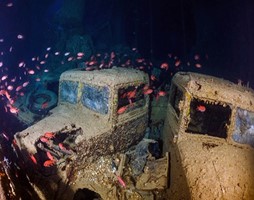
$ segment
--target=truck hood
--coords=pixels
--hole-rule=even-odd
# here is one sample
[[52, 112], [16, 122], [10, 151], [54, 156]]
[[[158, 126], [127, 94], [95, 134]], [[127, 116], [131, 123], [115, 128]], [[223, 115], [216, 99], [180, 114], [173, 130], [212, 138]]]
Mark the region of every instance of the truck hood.
[[[52, 113], [51, 115], [41, 120], [35, 124], [20, 132], [15, 135], [15, 137], [19, 146], [26, 149], [31, 153], [35, 153], [36, 151], [35, 145], [35, 141], [47, 132], [57, 132], [66, 128], [70, 128], [74, 126], [82, 129], [82, 134], [79, 139], [88, 139], [106, 132], [110, 130], [110, 127], [96, 116], [91, 114], [90, 116], [80, 115], [75, 112], [71, 112], [70, 108], [62, 107], [57, 107], [51, 111]], [[100, 121], [100, 123], [96, 122]]]
[[177, 145], [178, 147], [178, 151], [187, 180], [188, 185], [190, 189], [190, 193], [193, 199], [228, 199], [232, 200], [237, 199], [254, 199], [254, 152], [253, 148], [247, 146], [227, 143], [225, 139], [213, 138], [206, 136], [195, 135], [191, 134], [181, 139], [179, 138]]

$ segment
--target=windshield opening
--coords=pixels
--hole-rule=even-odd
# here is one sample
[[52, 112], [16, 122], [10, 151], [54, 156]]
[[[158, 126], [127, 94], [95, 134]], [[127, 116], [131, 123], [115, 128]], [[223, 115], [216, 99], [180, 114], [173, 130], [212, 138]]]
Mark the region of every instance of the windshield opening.
[[81, 101], [83, 105], [84, 106], [98, 113], [103, 114], [107, 114], [108, 112], [109, 91], [108, 87], [104, 86], [105, 87], [93, 86], [84, 84], [82, 91]]
[[226, 138], [227, 136], [227, 127], [230, 123], [231, 109], [229, 105], [222, 105], [209, 102], [206, 102], [195, 98], [191, 100], [190, 107], [190, 119], [186, 132], [191, 133], [201, 134], [213, 136], [222, 138]]
[[78, 90], [78, 82], [70, 81], [64, 81], [60, 83], [60, 101], [65, 102], [71, 103], [72, 104], [76, 104], [78, 100], [77, 101], [78, 97], [77, 98]]
[[254, 147], [254, 113], [240, 108], [238, 108], [236, 113], [235, 130], [232, 136], [233, 140], [236, 142], [244, 144], [248, 144]]

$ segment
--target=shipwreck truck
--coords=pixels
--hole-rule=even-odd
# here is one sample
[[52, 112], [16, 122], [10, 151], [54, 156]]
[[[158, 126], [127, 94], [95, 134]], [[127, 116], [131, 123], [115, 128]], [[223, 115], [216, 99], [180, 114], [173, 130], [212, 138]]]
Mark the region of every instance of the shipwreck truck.
[[169, 191], [171, 199], [222, 199], [227, 200], [250, 199], [254, 199], [254, 103], [254, 93], [250, 88], [211, 76], [187, 72], [179, 72], [172, 78], [166, 117], [163, 130], [164, 152], [169, 152], [170, 156], [170, 176]]
[[60, 77], [59, 85], [58, 104], [45, 118], [21, 132], [14, 134], [17, 145], [16, 150], [19, 158], [39, 199], [125, 199], [153, 199], [167, 188], [168, 172], [168, 157], [166, 156], [156, 159], [148, 159], [148, 144], [155, 141], [149, 139], [138, 145], [139, 148], [130, 149], [140, 142], [145, 135], [148, 124], [148, 118], [149, 96], [145, 94], [149, 84], [149, 78], [147, 74], [138, 70], [115, 67], [111, 69], [88, 71], [81, 69], [76, 69], [64, 72]]
[[163, 142], [163, 154], [158, 158], [152, 155], [148, 144], [153, 143], [152, 139], [143, 139], [148, 124], [149, 106], [149, 98], [144, 90], [148, 88], [149, 80], [145, 73], [132, 69], [115, 68], [106, 70], [85, 71], [78, 69], [64, 72], [60, 77], [58, 101], [57, 107], [50, 111], [50, 115], [30, 127], [15, 135], [19, 157], [32, 185], [40, 199], [106, 199], [135, 200], [143, 199], [147, 200], [166, 199], [228, 199], [232, 200], [245, 199], [254, 199], [254, 107], [254, 94], [251, 89], [219, 78], [190, 72], [179, 72], [173, 77], [168, 95], [162, 98], [156, 99], [151, 103], [151, 130], [164, 120], [163, 130], [160, 136]]

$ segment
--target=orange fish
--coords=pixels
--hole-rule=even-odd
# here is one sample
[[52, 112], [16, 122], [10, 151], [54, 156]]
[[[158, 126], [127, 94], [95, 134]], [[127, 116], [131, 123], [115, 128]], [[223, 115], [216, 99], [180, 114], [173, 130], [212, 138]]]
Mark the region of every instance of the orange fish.
[[150, 79], [153, 81], [157, 80], [156, 79], [156, 76], [155, 75], [151, 75]]
[[126, 187], [126, 185], [122, 178], [119, 176], [117, 176], [117, 178], [120, 184], [124, 187]]
[[179, 61], [178, 59], [175, 63], [175, 66], [178, 67], [181, 63], [180, 59]]
[[54, 158], [51, 153], [47, 151], [46, 153], [48, 158], [51, 160], [54, 160]]
[[196, 62], [195, 67], [200, 68], [202, 67], [202, 65], [198, 63], [197, 64]]
[[153, 91], [152, 89], [148, 89], [144, 91], [143, 94], [148, 95], [154, 92]]
[[49, 167], [54, 165], [55, 164], [55, 160], [46, 160], [43, 165], [45, 166], [43, 167]]
[[200, 106], [197, 106], [197, 111], [201, 112], [205, 112], [206, 111], [206, 107], [202, 105], [198, 105]]
[[168, 63], [162, 63], [160, 67], [162, 69], [168, 70], [169, 66]]
[[62, 143], [59, 143], [58, 145], [61, 150], [66, 150], [66, 149]]
[[50, 132], [46, 132], [45, 134], [44, 132], [44, 137], [45, 137], [49, 139], [51, 139], [55, 137], [55, 133]]
[[33, 163], [36, 164], [37, 164], [37, 161], [34, 155], [32, 154], [31, 153], [30, 157]]
[[167, 94], [165, 91], [159, 91], [156, 96], [156, 100], [158, 100], [159, 97], [164, 96]]
[[47, 101], [43, 103], [41, 107], [42, 109], [46, 109], [48, 106], [48, 102]]
[[77, 56], [80, 57], [84, 56], [84, 53], [83, 52], [79, 52], [78, 51]]
[[132, 91], [129, 91], [127, 94], [127, 98], [130, 99], [135, 97], [136, 95], [136, 91], [138, 89], [136, 89]]
[[124, 107], [119, 108], [117, 112], [117, 114], [121, 114], [125, 112], [126, 111], [128, 107], [126, 106], [122, 106]]
[[9, 137], [3, 132], [2, 134], [4, 138], [8, 141], [9, 141]]
[[6, 105], [10, 108], [10, 113], [17, 114], [19, 111], [19, 109], [15, 107], [10, 104]]
[[48, 138], [47, 138], [43, 136], [41, 136], [40, 139], [40, 141], [44, 143], [48, 143], [49, 142]]
[[158, 94], [160, 96], [165, 96], [167, 93], [164, 91], [159, 91]]
[[28, 74], [32, 74], [30, 75], [35, 74], [35, 71], [33, 70], [28, 70]]

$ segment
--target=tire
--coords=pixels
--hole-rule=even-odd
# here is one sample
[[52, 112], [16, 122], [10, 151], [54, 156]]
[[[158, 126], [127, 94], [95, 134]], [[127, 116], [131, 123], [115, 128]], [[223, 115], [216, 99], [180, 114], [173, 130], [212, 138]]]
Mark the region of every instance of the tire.
[[39, 115], [43, 115], [47, 114], [49, 110], [56, 106], [57, 102], [57, 95], [53, 92], [49, 90], [43, 90], [41, 89], [30, 93], [27, 98], [26, 104], [28, 108], [31, 112]]

